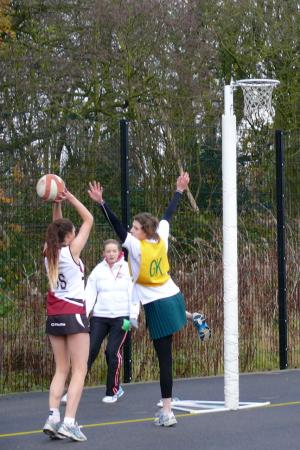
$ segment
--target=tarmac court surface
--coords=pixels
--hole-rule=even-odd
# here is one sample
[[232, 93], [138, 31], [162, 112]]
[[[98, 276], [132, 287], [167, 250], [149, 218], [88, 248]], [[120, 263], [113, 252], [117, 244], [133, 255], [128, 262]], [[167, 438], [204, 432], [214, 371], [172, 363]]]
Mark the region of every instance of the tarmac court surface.
[[[71, 450], [75, 449], [90, 450], [266, 450], [300, 450], [300, 370], [285, 370], [283, 371], [240, 375], [240, 402], [258, 402], [260, 406], [235, 411], [203, 412], [197, 414], [174, 409], [178, 422], [174, 427], [166, 428], [153, 425], [153, 416], [158, 409], [157, 404], [160, 398], [160, 391], [158, 382], [122, 384], [126, 394], [116, 403], [109, 405], [101, 403], [101, 399], [105, 394], [105, 387], [85, 388], [76, 419], [89, 440], [79, 443], [69, 440], [52, 440], [43, 433], [42, 429], [48, 413], [48, 392], [21, 393], [0, 396], [0, 450]], [[183, 400], [194, 400], [212, 402], [224, 402], [224, 377], [204, 377], [195, 379], [174, 380], [173, 396]], [[63, 414], [64, 407], [60, 409]]]

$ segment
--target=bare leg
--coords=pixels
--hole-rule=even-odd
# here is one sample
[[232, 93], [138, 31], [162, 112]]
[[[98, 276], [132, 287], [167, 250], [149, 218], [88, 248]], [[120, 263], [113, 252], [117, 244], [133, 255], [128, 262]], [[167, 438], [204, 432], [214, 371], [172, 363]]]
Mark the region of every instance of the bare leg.
[[189, 320], [193, 320], [193, 314], [187, 311], [186, 312], [186, 318]]
[[66, 336], [59, 336], [49, 335], [50, 341], [54, 355], [55, 363], [55, 373], [52, 380], [50, 387], [49, 398], [49, 408], [59, 408], [61, 397], [63, 393], [66, 380], [69, 372], [70, 366], [70, 359], [67, 345], [67, 341]]
[[67, 402], [65, 414], [66, 417], [75, 418], [81, 396], [87, 371], [87, 364], [89, 352], [89, 333], [79, 333], [67, 336], [68, 349], [71, 361], [72, 373], [67, 395]]
[[167, 414], [170, 414], [172, 410], [171, 409], [171, 398], [163, 398], [162, 401], [162, 411]]

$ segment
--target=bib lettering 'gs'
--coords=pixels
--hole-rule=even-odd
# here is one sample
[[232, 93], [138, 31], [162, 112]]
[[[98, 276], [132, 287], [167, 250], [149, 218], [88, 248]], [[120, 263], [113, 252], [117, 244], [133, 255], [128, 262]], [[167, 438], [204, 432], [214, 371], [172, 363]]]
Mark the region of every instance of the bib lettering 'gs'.
[[169, 273], [169, 265], [166, 248], [164, 241], [161, 238], [160, 241], [156, 243], [149, 242], [145, 240], [140, 241], [141, 245], [141, 259], [140, 272], [137, 281], [137, 283], [144, 285], [161, 285], [165, 283], [170, 277]]

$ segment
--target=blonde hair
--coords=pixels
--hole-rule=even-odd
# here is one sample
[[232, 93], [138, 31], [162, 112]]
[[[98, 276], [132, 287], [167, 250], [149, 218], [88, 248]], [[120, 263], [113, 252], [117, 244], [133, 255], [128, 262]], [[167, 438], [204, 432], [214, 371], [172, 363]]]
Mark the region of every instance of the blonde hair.
[[47, 272], [50, 288], [52, 291], [56, 285], [58, 278], [58, 269], [59, 251], [63, 244], [67, 234], [73, 231], [74, 227], [73, 223], [67, 219], [57, 219], [50, 224], [47, 229], [46, 238], [46, 244], [45, 255], [47, 258], [48, 266], [48, 270]]

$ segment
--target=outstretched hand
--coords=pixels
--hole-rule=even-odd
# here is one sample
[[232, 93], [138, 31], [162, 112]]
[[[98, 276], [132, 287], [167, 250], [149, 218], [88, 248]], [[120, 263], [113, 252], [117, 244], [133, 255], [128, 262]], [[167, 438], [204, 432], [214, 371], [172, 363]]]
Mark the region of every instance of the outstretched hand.
[[94, 181], [89, 183], [89, 188], [88, 193], [91, 199], [96, 202], [99, 203], [103, 203], [103, 186], [101, 186], [100, 182], [99, 182]]
[[178, 178], [177, 177], [176, 190], [180, 192], [184, 192], [187, 188], [190, 180], [188, 172], [182, 172]]

